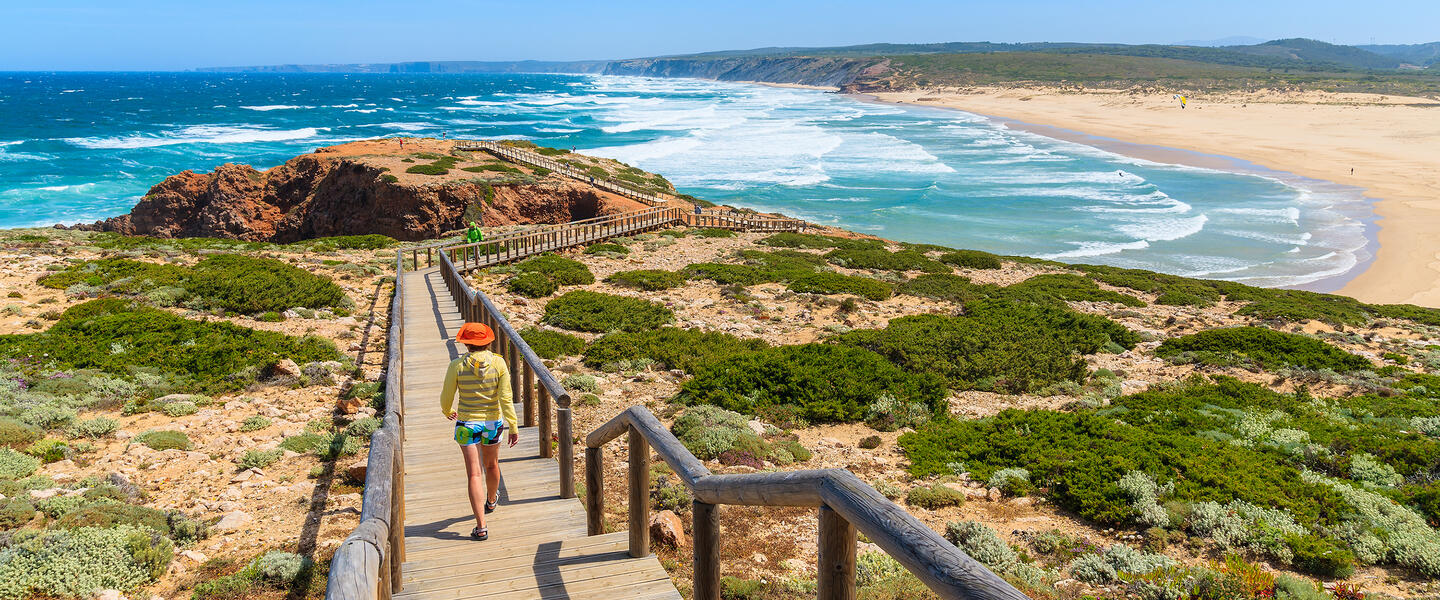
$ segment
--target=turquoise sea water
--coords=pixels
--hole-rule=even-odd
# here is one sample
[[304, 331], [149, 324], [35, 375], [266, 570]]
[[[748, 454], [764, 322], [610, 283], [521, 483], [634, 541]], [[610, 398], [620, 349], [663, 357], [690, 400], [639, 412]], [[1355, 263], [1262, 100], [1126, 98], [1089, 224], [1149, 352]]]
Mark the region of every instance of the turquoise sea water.
[[382, 136], [510, 137], [612, 157], [666, 175], [683, 191], [712, 200], [785, 213], [900, 240], [1147, 269], [1271, 286], [1308, 284], [1329, 287], [1370, 259], [1368, 203], [1355, 190], [1276, 173], [1159, 164], [1008, 128], [990, 119], [957, 111], [881, 105], [825, 92], [690, 80], [558, 75], [263, 75], [162, 73], [86, 74], [0, 73], [0, 228], [84, 222], [125, 213], [151, 185], [182, 169], [207, 170], [227, 161], [269, 167], [319, 146]]

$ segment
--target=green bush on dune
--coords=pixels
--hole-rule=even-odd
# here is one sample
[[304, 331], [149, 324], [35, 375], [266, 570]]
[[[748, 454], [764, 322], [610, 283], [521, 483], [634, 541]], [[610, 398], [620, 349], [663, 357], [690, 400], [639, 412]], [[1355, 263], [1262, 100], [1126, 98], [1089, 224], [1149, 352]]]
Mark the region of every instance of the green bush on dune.
[[644, 331], [611, 333], [596, 340], [584, 351], [585, 364], [592, 368], [601, 368], [608, 364], [640, 358], [652, 360], [668, 368], [694, 373], [699, 367], [740, 353], [765, 349], [769, 344], [757, 339], [742, 339], [726, 333], [669, 327], [663, 327]]
[[940, 262], [963, 268], [980, 269], [1000, 269], [1002, 265], [1000, 258], [996, 255], [984, 252], [972, 250], [956, 250], [942, 254], [939, 258]]
[[1155, 354], [1162, 357], [1190, 356], [1201, 362], [1212, 362], [1227, 356], [1238, 356], [1253, 362], [1262, 368], [1276, 368], [1287, 365], [1309, 369], [1329, 369], [1339, 372], [1346, 372], [1372, 368], [1370, 361], [1312, 337], [1257, 327], [1234, 327], [1208, 330], [1167, 340], [1156, 349]]
[[543, 298], [554, 294], [558, 289], [558, 284], [546, 274], [537, 272], [523, 272], [506, 281], [506, 289], [511, 293], [530, 298]]
[[909, 371], [940, 375], [955, 389], [992, 389], [1015, 393], [1030, 392], [1061, 381], [1084, 382], [1089, 371], [1082, 356], [1115, 347], [1129, 348], [1139, 341], [1136, 334], [1107, 319], [1053, 307], [996, 300], [984, 300], [967, 304], [963, 316], [919, 315], [892, 319], [885, 329], [854, 331], [832, 338], [831, 342], [864, 348], [877, 352]]
[[873, 352], [859, 348], [829, 344], [807, 344], [772, 348], [739, 354], [697, 367], [696, 376], [683, 385], [677, 399], [688, 404], [711, 404], [746, 414], [773, 407], [791, 406], [796, 415], [810, 422], [853, 422], [863, 420], [870, 405], [885, 394], [907, 401], [924, 403], [933, 411], [942, 410], [946, 393], [943, 380], [931, 374], [912, 374]]
[[686, 266], [683, 272], [688, 279], [706, 279], [714, 281], [721, 285], [737, 285], [748, 286], [771, 281], [774, 273], [764, 268], [752, 265], [716, 263], [695, 263]]
[[929, 258], [922, 253], [912, 250], [904, 250], [894, 253], [879, 247], [879, 249], [836, 249], [824, 255], [825, 259], [833, 264], [849, 268], [897, 271], [921, 271], [927, 273], [948, 273], [952, 270], [944, 264]]
[[579, 290], [569, 292], [547, 303], [541, 322], [569, 330], [601, 333], [612, 331], [642, 331], [656, 328], [674, 321], [674, 315], [670, 309], [641, 299]]
[[666, 270], [642, 269], [644, 270], [621, 271], [606, 277], [605, 282], [646, 291], [657, 291], [675, 288], [683, 285], [685, 279], [680, 273]]
[[792, 279], [786, 289], [800, 293], [831, 294], [851, 294], [875, 301], [887, 299], [894, 294], [894, 285], [865, 277], [844, 275], [832, 272], [817, 272], [798, 276]]
[[594, 283], [595, 277], [584, 263], [552, 254], [544, 254], [518, 263], [515, 268], [521, 272], [532, 272], [545, 274], [550, 277], [559, 285], [585, 285]]
[[540, 358], [551, 359], [580, 354], [586, 347], [585, 341], [577, 336], [550, 330], [544, 330], [534, 327], [528, 327], [518, 332], [523, 339]]
[[1062, 303], [1066, 301], [1088, 301], [1109, 302], [1134, 307], [1146, 306], [1144, 302], [1133, 296], [1099, 288], [1094, 281], [1078, 275], [1068, 274], [1041, 274], [1005, 288], [1006, 296], [1017, 300], [1022, 299], [1038, 302]]
[[882, 249], [886, 246], [883, 241], [872, 239], [863, 239], [845, 238], [813, 234], [787, 233], [775, 234], [757, 241], [760, 244], [774, 247], [824, 249], [828, 248], [851, 249]]

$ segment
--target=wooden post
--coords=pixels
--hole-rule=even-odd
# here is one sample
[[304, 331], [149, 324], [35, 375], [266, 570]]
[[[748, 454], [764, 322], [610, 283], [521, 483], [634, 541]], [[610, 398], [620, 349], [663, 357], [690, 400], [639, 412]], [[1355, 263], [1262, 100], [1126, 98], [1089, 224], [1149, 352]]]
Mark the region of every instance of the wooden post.
[[[587, 527], [587, 535], [600, 535], [604, 533], [603, 519], [604, 511], [603, 486], [603, 448], [595, 447], [586, 447], [586, 496], [585, 500]], [[562, 472], [569, 468], [561, 462]]]
[[572, 413], [567, 400], [556, 410], [560, 471], [560, 494], [562, 498], [575, 498], [574, 465], [574, 438], [572, 430]]
[[[390, 594], [399, 593], [402, 588], [402, 567], [405, 557], [404, 530], [404, 466], [403, 443], [398, 439], [394, 446], [392, 464], [393, 465], [392, 510], [390, 528], [390, 551], [388, 557], [390, 563], [391, 585]], [[403, 424], [400, 438], [403, 439]]]
[[378, 566], [378, 573], [376, 589], [376, 600], [390, 600], [392, 589], [392, 582], [391, 563], [389, 559], [391, 552], [391, 546], [387, 540], [383, 549], [380, 563]]
[[[534, 426], [536, 419], [536, 404], [533, 392], [533, 381], [535, 377], [534, 368], [522, 359], [521, 362], [524, 367], [524, 373], [522, 383], [522, 393], [524, 401], [525, 417], [528, 426]], [[548, 438], [542, 441], [541, 452], [541, 456], [548, 457], [548, 452], [545, 450], [549, 447]], [[517, 346], [516, 352], [518, 356], [521, 354]]]
[[[550, 397], [547, 389], [543, 385], [538, 388], [540, 455], [544, 458], [550, 458], [554, 455], [551, 443], [552, 434], [551, 409]], [[566, 468], [566, 464], [561, 467]]]
[[828, 506], [820, 506], [819, 511], [819, 550], [817, 584], [819, 600], [855, 600], [855, 572], [857, 535], [854, 526]]
[[629, 506], [629, 556], [640, 559], [649, 555], [649, 497], [650, 480], [649, 457], [649, 444], [637, 428], [631, 427], [628, 438]]
[[718, 506], [697, 501], [692, 502], [694, 557], [693, 571], [694, 593], [693, 600], [719, 600], [720, 596], [719, 531]]

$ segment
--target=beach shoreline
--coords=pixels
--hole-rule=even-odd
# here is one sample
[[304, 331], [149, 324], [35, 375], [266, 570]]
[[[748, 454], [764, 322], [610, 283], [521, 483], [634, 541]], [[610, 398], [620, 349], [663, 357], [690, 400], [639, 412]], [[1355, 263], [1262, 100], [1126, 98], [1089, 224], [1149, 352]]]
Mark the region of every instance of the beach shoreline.
[[1093, 146], [1144, 160], [1275, 175], [1289, 174], [1309, 180], [1358, 188], [1372, 203], [1374, 218], [1367, 222], [1367, 236], [1373, 241], [1373, 256], [1343, 274], [1300, 287], [1344, 294], [1368, 302], [1399, 303], [1440, 306], [1440, 237], [1433, 234], [1440, 224], [1440, 150], [1440, 102], [1427, 99], [1315, 92], [1226, 94], [1191, 99], [1185, 110], [1168, 94], [1141, 95], [1118, 91], [1068, 91], [1032, 88], [985, 88], [961, 91], [918, 91], [853, 94], [857, 99], [909, 106], [955, 109], [991, 118], [1012, 128]]

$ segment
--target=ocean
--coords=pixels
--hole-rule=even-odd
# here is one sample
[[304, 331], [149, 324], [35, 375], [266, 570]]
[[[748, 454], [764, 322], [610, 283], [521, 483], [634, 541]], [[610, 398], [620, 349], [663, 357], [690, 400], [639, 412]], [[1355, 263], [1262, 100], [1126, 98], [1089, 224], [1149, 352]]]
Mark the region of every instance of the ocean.
[[1221, 169], [1159, 163], [1007, 127], [994, 119], [952, 110], [879, 104], [821, 91], [708, 81], [579, 75], [503, 74], [468, 75], [128, 73], [0, 73], [0, 228], [88, 222], [125, 213], [153, 184], [183, 169], [206, 171], [228, 161], [268, 168], [321, 146], [383, 136], [521, 139], [613, 158], [665, 175], [682, 191], [717, 202], [772, 211], [898, 240], [1230, 280], [1257, 285], [1334, 289], [1373, 257], [1373, 212], [1359, 190], [1242, 165]]

